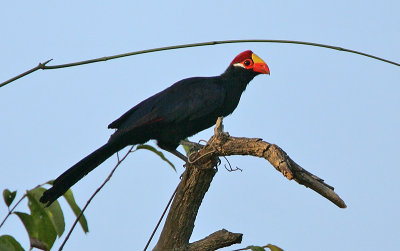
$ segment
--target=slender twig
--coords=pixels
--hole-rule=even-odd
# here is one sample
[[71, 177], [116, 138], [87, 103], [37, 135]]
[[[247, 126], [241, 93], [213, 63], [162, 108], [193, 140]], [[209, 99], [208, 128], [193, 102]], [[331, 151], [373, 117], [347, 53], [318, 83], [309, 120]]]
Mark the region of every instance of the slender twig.
[[108, 176], [105, 180], [96, 190], [86, 203], [85, 205], [78, 216], [77, 217], [70, 229], [64, 240], [59, 249], [59, 251], [61, 251], [69, 238], [73, 230], [77, 224], [80, 218], [83, 214], [86, 209], [96, 195], [105, 185], [111, 178], [114, 173], [119, 165], [121, 164], [121, 162], [125, 160], [127, 156], [131, 153], [134, 146], [131, 146], [131, 147], [125, 155], [124, 155], [120, 160], [118, 156], [118, 161]]
[[99, 62], [119, 58], [141, 54], [156, 52], [161, 51], [178, 49], [185, 48], [205, 46], [224, 44], [241, 43], [275, 43], [296, 44], [326, 48], [341, 51], [352, 53], [367, 57], [388, 63], [398, 66], [400, 66], [400, 63], [399, 63], [369, 54], [341, 47], [317, 43], [300, 41], [288, 40], [281, 40], [259, 39], [244, 39], [242, 40], [233, 40], [213, 41], [198, 43], [187, 44], [171, 46], [150, 49], [137, 51], [109, 56], [102, 57], [93, 59], [70, 63], [50, 66], [46, 66], [47, 62], [40, 64], [36, 67], [28, 71], [6, 81], [0, 84], [0, 88], [1, 87], [20, 78], [33, 72], [39, 69], [47, 70], [48, 69], [56, 69], [81, 65]]
[[[13, 212], [17, 206], [21, 203], [24, 198], [27, 197], [27, 193], [25, 193], [20, 199], [11, 209], [6, 216], [0, 225], [0, 229], [1, 228], [7, 219]], [[38, 185], [32, 189], [30, 190], [33, 190], [39, 187], [41, 187], [47, 183], [43, 183], [45, 184]]]
[[146, 251], [149, 245], [157, 230], [169, 207], [176, 193], [179, 186], [179, 184], [178, 184], [175, 190], [171, 196], [170, 199], [167, 204], [161, 216], [152, 233], [144, 249], [144, 251]]
[[226, 156], [222, 156], [227, 162], [229, 166], [229, 168], [226, 167], [226, 165], [224, 165], [225, 169], [229, 172], [238, 171], [238, 170], [242, 172], [243, 170], [241, 168], [237, 167], [233, 168], [228, 159]]
[[15, 209], [22, 201], [27, 195], [27, 193], [25, 193], [20, 199], [12, 208], [12, 209], [8, 211], [8, 213], [2, 222], [1, 221], [0, 228], [1, 228], [7, 219], [13, 212]]
[[43, 63], [40, 63], [35, 67], [29, 70], [14, 77], [0, 84], [0, 87], [2, 87], [16, 80], [34, 72], [40, 69], [44, 69], [45, 65], [51, 61], [52, 59], [48, 60]]

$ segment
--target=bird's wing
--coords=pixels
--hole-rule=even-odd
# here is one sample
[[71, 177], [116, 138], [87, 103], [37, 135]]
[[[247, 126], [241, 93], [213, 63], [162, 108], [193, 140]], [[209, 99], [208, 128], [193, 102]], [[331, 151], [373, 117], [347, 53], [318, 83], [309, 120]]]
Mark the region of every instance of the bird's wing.
[[218, 84], [216, 77], [204, 78], [198, 77], [196, 78], [191, 78], [179, 81], [170, 87], [161, 92], [156, 94], [140, 103], [109, 125], [109, 128], [115, 128], [124, 130], [129, 130], [143, 126], [156, 123], [178, 123], [187, 120], [195, 120], [212, 113], [219, 109], [224, 102], [225, 94], [224, 88]]

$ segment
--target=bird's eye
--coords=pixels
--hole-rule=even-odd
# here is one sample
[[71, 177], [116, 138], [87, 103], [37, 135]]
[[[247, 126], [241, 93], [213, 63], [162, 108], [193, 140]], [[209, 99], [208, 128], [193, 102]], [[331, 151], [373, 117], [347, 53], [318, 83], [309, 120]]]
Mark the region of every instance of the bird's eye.
[[243, 64], [246, 66], [249, 66], [251, 63], [251, 61], [249, 60], [245, 60]]

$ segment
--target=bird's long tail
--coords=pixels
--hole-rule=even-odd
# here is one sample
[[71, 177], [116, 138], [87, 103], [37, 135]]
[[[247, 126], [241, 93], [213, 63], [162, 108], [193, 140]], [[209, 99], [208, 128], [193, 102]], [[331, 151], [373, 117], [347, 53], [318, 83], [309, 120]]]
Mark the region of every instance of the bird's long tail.
[[89, 155], [84, 158], [66, 171], [57, 178], [51, 188], [44, 192], [40, 200], [43, 203], [47, 203], [47, 207], [61, 196], [71, 187], [81, 179], [87, 174], [98, 166], [110, 157], [116, 152], [120, 150], [124, 147], [119, 144], [111, 143], [109, 142], [104, 145]]

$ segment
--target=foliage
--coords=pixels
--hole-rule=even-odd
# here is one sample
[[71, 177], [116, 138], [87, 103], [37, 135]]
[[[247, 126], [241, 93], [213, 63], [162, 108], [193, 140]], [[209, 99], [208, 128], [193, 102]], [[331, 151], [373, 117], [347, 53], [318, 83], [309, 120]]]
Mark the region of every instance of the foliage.
[[[3, 198], [5, 203], [8, 208], [9, 213], [2, 222], [0, 228], [11, 214], [17, 215], [24, 225], [29, 237], [30, 243], [30, 249], [35, 248], [43, 250], [50, 250], [58, 236], [61, 237], [64, 232], [65, 228], [64, 214], [58, 201], [53, 202], [49, 207], [44, 207], [42, 203], [40, 203], [39, 199], [45, 190], [41, 185], [31, 190], [28, 190], [14, 206], [13, 208], [9, 208], [13, 203], [17, 193], [16, 191], [11, 192], [9, 189], [4, 189], [3, 194]], [[0, 238], [0, 251], [17, 251], [24, 250], [18, 241], [13, 237], [9, 235], [2, 235]], [[80, 214], [81, 210], [76, 203], [72, 191], [68, 190], [64, 196], [68, 204], [77, 216]], [[27, 198], [30, 213], [15, 211], [13, 211], [24, 198]], [[84, 215], [82, 215], [79, 220], [80, 225], [86, 234], [88, 231], [88, 226]], [[52, 184], [52, 182], [48, 182], [48, 184]]]
[[234, 250], [237, 251], [245, 250], [258, 251], [266, 251], [265, 247], [266, 248], [267, 248], [272, 251], [283, 251], [283, 249], [282, 249], [277, 246], [270, 244], [263, 246], [249, 246], [245, 248], [241, 249]]

